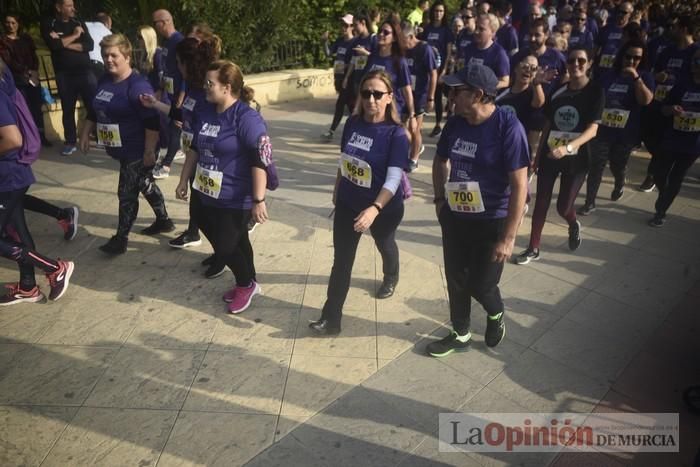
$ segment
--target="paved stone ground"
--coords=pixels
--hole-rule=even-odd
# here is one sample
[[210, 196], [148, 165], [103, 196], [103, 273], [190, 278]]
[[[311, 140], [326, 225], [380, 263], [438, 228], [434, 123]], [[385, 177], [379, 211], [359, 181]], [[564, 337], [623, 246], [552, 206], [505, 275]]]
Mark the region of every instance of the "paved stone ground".
[[[330, 197], [338, 146], [320, 143], [318, 136], [327, 128], [332, 101], [326, 99], [266, 107], [263, 113], [270, 125], [283, 186], [269, 197], [272, 220], [252, 234], [263, 294], [244, 315], [228, 316], [220, 296], [231, 284], [231, 274], [206, 281], [198, 263], [210, 253], [209, 245], [186, 251], [168, 249], [166, 236], [151, 238], [133, 233], [127, 255], [106, 259], [96, 248], [112, 235], [116, 222], [116, 164], [100, 152], [65, 159], [47, 152], [34, 167], [39, 181], [30, 192], [61, 205], [76, 204], [81, 208], [79, 236], [68, 244], [53, 220], [29, 213], [32, 231], [41, 252], [77, 261], [68, 295], [56, 303], [19, 305], [0, 310], [0, 465], [82, 466], [101, 465], [343, 466], [492, 465], [691, 465], [700, 440], [700, 420], [684, 409], [679, 394], [686, 385], [700, 383], [700, 345], [698, 340], [700, 187], [696, 165], [663, 230], [646, 227], [655, 196], [628, 189], [620, 203], [601, 200], [597, 213], [583, 219], [583, 246], [574, 254], [566, 249], [566, 227], [552, 209], [544, 232], [541, 261], [528, 266], [507, 265], [501, 285], [507, 308], [507, 338], [493, 351], [483, 345], [484, 313], [477, 305], [474, 311], [475, 342], [470, 351], [441, 360], [423, 357], [423, 349], [433, 334], [441, 337], [448, 317], [439, 228], [433, 212], [429, 167], [435, 140], [427, 137], [427, 156], [413, 179], [415, 191], [398, 234], [401, 251], [401, 281], [394, 298], [379, 302], [372, 298], [381, 277], [381, 262], [368, 235], [361, 240], [341, 336], [329, 340], [310, 337], [305, 323], [319, 315], [332, 262]], [[436, 436], [440, 412], [612, 411], [681, 412], [681, 453], [671, 456], [616, 456], [573, 453], [484, 455], [438, 452]], [[159, 182], [180, 228], [186, 225], [187, 204], [173, 200], [175, 177]], [[631, 161], [631, 188], [640, 182], [647, 160], [637, 155]], [[12, 262], [0, 262], [0, 281], [17, 280]], [[144, 201], [136, 231], [153, 220]], [[529, 217], [522, 227], [516, 249], [526, 247]], [[607, 177], [600, 191], [604, 199], [612, 188]]]

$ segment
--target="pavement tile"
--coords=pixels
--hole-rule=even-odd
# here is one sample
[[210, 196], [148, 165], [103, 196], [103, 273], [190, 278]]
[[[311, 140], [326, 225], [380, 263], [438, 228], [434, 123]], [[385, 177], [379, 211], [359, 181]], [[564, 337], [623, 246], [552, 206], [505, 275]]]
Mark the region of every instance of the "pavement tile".
[[12, 345], [0, 345], [0, 404], [22, 404], [41, 405], [80, 406], [90, 393], [95, 384], [116, 356], [118, 350], [103, 348], [50, 346]]
[[158, 462], [159, 465], [174, 466], [227, 466], [242, 465], [272, 443], [277, 416], [273, 415], [197, 412], [182, 411], [179, 415], [168, 441]]
[[403, 312], [399, 313], [393, 312], [378, 313], [377, 328], [377, 350], [379, 359], [393, 359], [397, 357], [407, 350], [412, 348], [421, 339], [428, 336], [438, 328], [442, 327], [442, 322], [414, 312]]
[[417, 448], [401, 460], [397, 467], [482, 467], [481, 463], [462, 452], [439, 452], [438, 438], [431, 436], [426, 436]]
[[0, 443], [3, 447], [0, 451], [0, 465], [8, 466], [33, 465], [40, 465], [43, 460], [56, 440], [70, 422], [78, 410], [78, 407], [8, 406], [4, 407], [0, 406]]
[[234, 315], [221, 313], [218, 325], [212, 339], [210, 349], [214, 351], [242, 351], [275, 355], [290, 355], [292, 351], [299, 315], [297, 310], [286, 308], [264, 308], [256, 306], [255, 308], [249, 308], [245, 313]]
[[544, 258], [538, 262], [525, 266], [519, 266], [528, 270], [520, 274], [516, 279], [505, 284], [501, 289], [504, 301], [508, 302], [510, 297], [519, 299], [524, 302], [528, 302], [541, 309], [563, 316], [589, 292], [573, 284], [560, 279], [558, 275], [552, 275], [539, 271], [535, 266], [543, 262]]
[[146, 467], [155, 465], [176, 419], [178, 413], [174, 411], [133, 410], [83, 407], [78, 412], [51, 450], [42, 465], [63, 467], [68, 465], [79, 466], [90, 466], [97, 465], [110, 466], [137, 465]]
[[[0, 343], [12, 344], [13, 343], [36, 343], [47, 330], [54, 324], [61, 314], [64, 306], [57, 306], [53, 303], [49, 304], [43, 304], [23, 303], [3, 310], [0, 314]], [[63, 300], [57, 304], [63, 305]]]
[[304, 241], [277, 241], [268, 243], [256, 243], [255, 254], [255, 261], [256, 269], [264, 270], [270, 272], [290, 272], [307, 273], [309, 270], [309, 263], [312, 250], [312, 245]]
[[299, 321], [294, 348], [294, 355], [338, 356], [342, 357], [377, 358], [377, 325], [373, 316], [369, 318], [345, 315], [342, 322], [342, 332], [336, 336], [324, 336], [320, 337], [312, 334], [312, 332], [308, 327], [309, 320], [318, 320], [321, 311], [310, 309], [302, 309]]
[[316, 467], [330, 467], [336, 465], [333, 460], [324, 456], [318, 457], [301, 442], [292, 436], [285, 436], [282, 440], [276, 443], [256, 456], [250, 461], [246, 463], [246, 467], [284, 467], [293, 466]]
[[86, 406], [99, 407], [164, 409], [177, 410], [181, 408], [191, 384], [204, 356], [204, 351], [174, 349], [164, 350], [129, 346], [121, 349], [110, 367], [101, 378], [85, 403]]
[[274, 356], [241, 351], [237, 353], [229, 352], [208, 352], [196, 377], [183, 408], [188, 411], [207, 411], [268, 414], [279, 415], [285, 383], [287, 378], [290, 356], [286, 355]]

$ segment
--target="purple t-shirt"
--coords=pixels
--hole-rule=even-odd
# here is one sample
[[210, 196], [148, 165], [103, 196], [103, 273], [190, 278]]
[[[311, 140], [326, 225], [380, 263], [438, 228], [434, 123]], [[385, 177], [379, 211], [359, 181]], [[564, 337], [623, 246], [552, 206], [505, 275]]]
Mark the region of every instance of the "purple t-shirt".
[[335, 79], [339, 81], [343, 79], [352, 55], [352, 49], [354, 42], [354, 38], [347, 40], [342, 36], [336, 39], [330, 47], [330, 51], [334, 56], [334, 62], [333, 66]]
[[519, 44], [516, 30], [511, 24], [507, 23], [500, 27], [496, 33], [495, 40], [503, 47], [506, 52], [508, 56], [510, 56], [519, 49]]
[[471, 46], [474, 40], [473, 36], [473, 32], [468, 32], [464, 28], [459, 34], [455, 42], [457, 50], [456, 55], [456, 71], [458, 71], [464, 67], [464, 59], [466, 52], [465, 52], [468, 47]]
[[596, 41], [596, 45], [600, 47], [600, 55], [597, 62], [598, 77], [601, 78], [603, 73], [607, 73], [611, 71], [614, 63], [615, 58], [622, 44], [623, 33], [623, 29], [614, 24], [609, 23], [605, 28], [601, 30]]
[[380, 56], [378, 52], [370, 54], [365, 71], [365, 73], [376, 70], [383, 70], [387, 72], [391, 78], [392, 83], [394, 90], [394, 101], [397, 109], [400, 115], [406, 113], [404, 96], [402, 90], [406, 86], [411, 86], [411, 80], [408, 63], [403, 56], [398, 61], [398, 69], [395, 65], [396, 61], [391, 55], [384, 57]]
[[105, 73], [98, 83], [97, 92], [93, 101], [93, 108], [98, 134], [98, 141], [102, 141], [105, 145], [107, 154], [116, 159], [129, 160], [136, 160], [143, 157], [145, 145], [145, 131], [144, 120], [157, 116], [157, 111], [143, 106], [139, 99], [139, 94], [154, 94], [153, 89], [147, 79], [135, 71], [127, 79], [116, 83], [112, 81], [111, 75]]
[[412, 49], [407, 50], [407, 61], [411, 78], [414, 104], [416, 111], [425, 108], [427, 102], [431, 71], [437, 69], [432, 47], [425, 43], [419, 43]]
[[[27, 187], [34, 183], [35, 179], [30, 166], [18, 162], [19, 158], [19, 148], [0, 155], [0, 192], [7, 192], [22, 189]], [[7, 126], [18, 126], [17, 114], [13, 99], [5, 90], [5, 86], [0, 86], [0, 127]], [[3, 78], [4, 84], [9, 83]]]
[[664, 104], [669, 106], [680, 105], [686, 114], [680, 117], [672, 116], [672, 124], [667, 128], [663, 140], [663, 146], [672, 152], [694, 156], [700, 156], [700, 86], [692, 80], [683, 80], [673, 87]]
[[[351, 118], [345, 125], [341, 141], [341, 153], [363, 161], [371, 166], [371, 187], [362, 187], [342, 176], [337, 195], [337, 201], [349, 207], [357, 212], [364, 210], [374, 202], [385, 182], [388, 167], [397, 167], [405, 170], [407, 166], [409, 153], [409, 144], [407, 134], [403, 127], [389, 123], [369, 123], [357, 116]], [[397, 204], [403, 202], [403, 192], [400, 185], [398, 190], [384, 209], [389, 209]]]
[[451, 30], [445, 26], [440, 26], [436, 27], [432, 25], [429, 25], [424, 28], [420, 38], [436, 49], [440, 56], [439, 61], [441, 64], [441, 68], [443, 68], [447, 58], [447, 53], [449, 45], [454, 41], [454, 36]]
[[504, 49], [498, 43], [494, 42], [493, 44], [485, 49], [480, 49], [473, 43], [464, 50], [464, 65], [468, 66], [473, 63], [480, 64], [491, 68], [498, 78], [510, 75], [510, 66], [509, 59]]
[[366, 65], [369, 59], [368, 56], [358, 53], [352, 49], [359, 47], [362, 47], [371, 53], [373, 53], [376, 45], [376, 35], [369, 35], [366, 37], [356, 37], [351, 45], [351, 54], [350, 61], [353, 65], [353, 70], [352, 79], [355, 89], [359, 86], [361, 80], [367, 70]]
[[485, 121], [478, 125], [470, 125], [466, 119], [460, 116], [452, 116], [447, 122], [441, 134], [437, 147], [437, 157], [450, 160], [449, 182], [477, 181], [482, 195], [485, 211], [480, 213], [452, 212], [456, 215], [465, 218], [503, 218], [507, 216], [510, 193], [509, 173], [530, 165], [530, 158], [525, 130], [514, 114], [497, 106], [493, 114]]
[[658, 83], [657, 90], [655, 94], [655, 99], [658, 103], [663, 101], [677, 82], [690, 78], [692, 57], [700, 46], [696, 43], [680, 50], [676, 45], [671, 45], [665, 48], [660, 54], [654, 66], [654, 71], [658, 73], [664, 71], [670, 76], [664, 83]]
[[583, 48], [589, 50], [593, 49], [594, 45], [594, 36], [592, 32], [587, 28], [583, 32], [575, 30], [572, 30], [570, 36], [568, 40], [568, 45], [569, 49], [576, 47], [579, 48]]
[[201, 88], [196, 88], [186, 87], [186, 94], [181, 107], [182, 115], [182, 138], [185, 143], [184, 151], [190, 146], [194, 136], [194, 129], [198, 128], [197, 117], [207, 111], [214, 111], [214, 105], [206, 101], [205, 91]]
[[[176, 31], [165, 41], [164, 47], [161, 50], [162, 69], [164, 73], [161, 82], [161, 88], [168, 93], [169, 98], [172, 100], [174, 96], [182, 89], [182, 76], [177, 66], [176, 55], [176, 45], [185, 38], [180, 32]], [[169, 85], [172, 80], [172, 89]]]
[[[198, 173], [207, 171], [213, 190], [208, 193], [200, 192], [203, 204], [223, 208], [252, 209], [252, 167], [257, 166], [256, 162], [259, 157], [258, 147], [265, 141], [269, 141], [266, 125], [260, 114], [241, 101], [237, 102], [222, 113], [217, 113], [214, 107], [206, 107], [195, 118], [197, 126], [194, 133], [193, 148], [198, 154]], [[195, 175], [195, 186], [199, 183]]]
[[[635, 84], [631, 78], [617, 73], [609, 74], [599, 82], [605, 91], [605, 107], [596, 137], [609, 143], [618, 142], [623, 142], [631, 144], [638, 144], [641, 139], [641, 112], [642, 106], [638, 102], [635, 96]], [[640, 78], [649, 89], [654, 92], [654, 79], [650, 72], [639, 71]]]

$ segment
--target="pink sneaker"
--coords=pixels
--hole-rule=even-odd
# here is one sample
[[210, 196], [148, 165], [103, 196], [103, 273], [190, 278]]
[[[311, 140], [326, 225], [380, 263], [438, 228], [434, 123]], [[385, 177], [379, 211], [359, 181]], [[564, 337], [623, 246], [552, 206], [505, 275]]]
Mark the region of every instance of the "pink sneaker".
[[222, 298], [223, 298], [224, 302], [229, 303], [233, 302], [235, 298], [237, 290], [238, 290], [238, 286], [234, 285], [233, 287], [224, 294]]
[[254, 280], [251, 285], [247, 287], [240, 287], [238, 286], [234, 288], [232, 302], [228, 306], [229, 313], [234, 314], [240, 313], [246, 310], [250, 304], [253, 297], [254, 296], [261, 293], [261, 288]]

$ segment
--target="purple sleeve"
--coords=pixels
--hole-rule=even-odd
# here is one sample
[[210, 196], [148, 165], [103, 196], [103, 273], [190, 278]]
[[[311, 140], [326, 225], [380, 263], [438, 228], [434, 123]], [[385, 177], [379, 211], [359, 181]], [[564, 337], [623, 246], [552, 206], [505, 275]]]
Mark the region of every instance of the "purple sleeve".
[[642, 80], [648, 89], [653, 93], [654, 93], [655, 89], [655, 80], [653, 76], [650, 72], [642, 71], [640, 74]]
[[496, 58], [494, 62], [494, 71], [497, 77], [499, 78], [510, 75], [510, 66], [509, 59], [505, 51], [502, 48], [498, 50]]
[[409, 149], [409, 143], [406, 131], [403, 127], [399, 126], [394, 130], [390, 146], [390, 153], [388, 159], [388, 167], [398, 167], [402, 169], [407, 169]]
[[267, 126], [259, 113], [253, 110], [249, 110], [245, 114], [241, 116], [238, 123], [239, 129], [239, 140], [246, 153], [251, 157], [254, 166], [262, 168], [267, 166], [271, 163], [272, 157], [272, 149], [270, 139], [267, 133]]
[[408, 64], [405, 58], [401, 58], [400, 63], [400, 68], [397, 72], [397, 84], [399, 89], [409, 85], [410, 87], [411, 83], [410, 72]]
[[139, 99], [139, 95], [144, 94], [154, 94], [154, 91], [147, 79], [140, 77], [139, 79], [135, 79], [129, 88], [129, 93], [128, 97], [130, 105], [133, 109], [137, 109], [138, 114], [141, 120], [146, 120], [146, 119], [158, 116], [158, 112], [154, 109], [150, 109], [143, 106]]
[[425, 61], [427, 70], [430, 71], [434, 70], [438, 68], [435, 60], [435, 56], [432, 47], [426, 45], [424, 48], [424, 56], [425, 54], [424, 61]]
[[508, 113], [505, 120], [502, 138], [504, 151], [503, 152], [503, 160], [505, 168], [509, 173], [525, 167], [529, 166], [530, 158], [526, 134], [522, 125], [518, 119], [512, 114]]
[[438, 141], [436, 149], [436, 156], [441, 158], [445, 160], [449, 159], [449, 155], [450, 149], [448, 146], [449, 143], [447, 135], [451, 134], [452, 120], [448, 120], [440, 135], [439, 141]]

